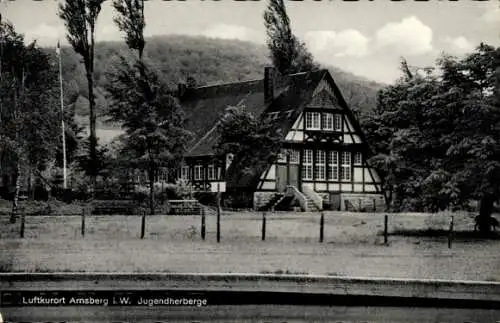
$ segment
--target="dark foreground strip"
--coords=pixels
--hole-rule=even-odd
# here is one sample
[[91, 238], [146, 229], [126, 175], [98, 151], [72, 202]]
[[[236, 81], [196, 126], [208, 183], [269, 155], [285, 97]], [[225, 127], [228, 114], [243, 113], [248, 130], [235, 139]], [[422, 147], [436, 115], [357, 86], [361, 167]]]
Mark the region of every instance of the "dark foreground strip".
[[8, 291], [0, 292], [1, 300], [0, 307], [46, 306], [143, 306], [147, 307], [166, 306], [181, 306], [202, 307], [214, 305], [270, 305], [349, 306], [397, 307], [422, 307], [468, 309], [500, 309], [500, 301], [407, 297], [355, 295], [340, 295], [288, 292], [215, 291], [148, 290], [123, 291], [117, 290], [99, 290], [95, 291]]

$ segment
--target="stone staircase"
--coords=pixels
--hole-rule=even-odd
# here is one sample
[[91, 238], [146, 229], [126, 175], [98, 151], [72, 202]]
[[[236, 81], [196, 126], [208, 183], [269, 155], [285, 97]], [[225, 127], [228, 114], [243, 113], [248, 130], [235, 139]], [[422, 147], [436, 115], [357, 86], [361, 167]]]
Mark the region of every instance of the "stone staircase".
[[315, 191], [311, 187], [305, 186], [304, 186], [302, 190], [302, 193], [306, 199], [307, 210], [306, 211], [312, 212], [316, 212], [324, 210], [323, 209], [323, 200], [321, 196]]
[[301, 192], [296, 187], [292, 186], [288, 186], [285, 194], [281, 193], [276, 193], [274, 197], [270, 199], [268, 203], [258, 209], [258, 211], [291, 211], [296, 206], [300, 206], [301, 210], [307, 212], [318, 212], [322, 210], [322, 199], [317, 193], [313, 191]]
[[307, 207], [307, 212], [319, 212], [320, 210], [316, 204], [315, 204], [314, 200], [306, 195]]

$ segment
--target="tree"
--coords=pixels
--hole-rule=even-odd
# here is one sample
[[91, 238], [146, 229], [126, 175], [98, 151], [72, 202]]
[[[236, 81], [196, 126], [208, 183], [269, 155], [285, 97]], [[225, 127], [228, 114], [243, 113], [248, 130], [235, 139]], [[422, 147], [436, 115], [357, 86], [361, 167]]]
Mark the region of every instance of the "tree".
[[[64, 20], [67, 31], [67, 39], [75, 51], [82, 56], [85, 68], [88, 88], [89, 108], [89, 120], [90, 134], [89, 138], [90, 158], [93, 164], [97, 165], [97, 149], [96, 122], [94, 91], [94, 62], [95, 40], [95, 27], [98, 16], [101, 10], [101, 6], [104, 0], [67, 0], [64, 4], [60, 4], [59, 9], [59, 17]], [[94, 165], [91, 168], [92, 183], [95, 190], [97, 173]]]
[[130, 49], [134, 49], [138, 51], [139, 59], [142, 59], [145, 45], [144, 32], [145, 25], [144, 6], [144, 0], [113, 0], [113, 6], [119, 15], [114, 20], [121, 31], [125, 33], [125, 40], [127, 45]]
[[434, 210], [436, 205], [422, 204], [423, 184], [425, 178], [429, 175], [427, 163], [441, 156], [437, 154], [438, 143], [434, 138], [432, 132], [424, 122], [436, 87], [436, 80], [430, 75], [419, 75], [411, 79], [404, 77], [396, 85], [388, 87], [379, 92], [377, 108], [374, 115], [365, 125], [367, 136], [372, 148], [376, 153], [371, 162], [379, 171], [384, 180], [384, 190], [386, 194], [386, 202], [388, 207], [392, 207], [396, 210], [406, 209], [421, 210]]
[[493, 211], [494, 202], [500, 198], [500, 106], [496, 90], [497, 79], [495, 73], [499, 68], [500, 49], [482, 43], [473, 53], [458, 61], [450, 57], [444, 57], [439, 63], [443, 72], [443, 83], [449, 91], [438, 98], [446, 102], [451, 102], [451, 106], [457, 111], [458, 117], [449, 136], [442, 138], [450, 142], [447, 153], [451, 158], [450, 167], [455, 171], [449, 182], [450, 186], [460, 188], [460, 199], [467, 199], [471, 198], [480, 200], [480, 206], [478, 222], [480, 232], [486, 233], [490, 231], [490, 217]]
[[138, 60], [131, 64], [125, 58], [121, 57], [121, 68], [110, 74], [111, 81], [107, 89], [112, 100], [110, 115], [114, 121], [121, 122], [126, 132], [121, 159], [130, 161], [130, 166], [136, 168], [147, 170], [149, 183], [150, 197], [149, 202], [150, 214], [154, 214], [154, 180], [159, 168], [164, 167], [175, 168], [181, 158], [191, 137], [191, 133], [185, 129], [185, 123], [184, 114], [178, 101], [170, 94], [171, 92], [158, 76], [143, 60], [143, 51], [145, 46], [144, 33], [145, 24], [144, 7], [144, 0], [114, 0], [113, 4], [119, 15], [115, 18], [115, 22], [125, 34], [126, 43], [131, 50], [138, 50]]
[[53, 158], [55, 149], [59, 142], [59, 124], [53, 121], [61, 118], [57, 103], [57, 70], [52, 64], [50, 57], [36, 46], [34, 42], [26, 47], [23, 37], [16, 33], [12, 25], [8, 23], [1, 23], [0, 41], [2, 45], [2, 76], [0, 80], [1, 97], [0, 142], [0, 157], [2, 161], [15, 165], [14, 170], [16, 180], [11, 221], [15, 223], [18, 204], [21, 174], [29, 175], [33, 172], [38, 173], [46, 167], [47, 162]]
[[126, 43], [131, 50], [138, 50], [138, 60], [131, 65], [121, 56], [122, 68], [111, 74], [111, 79], [117, 82], [107, 87], [113, 102], [110, 114], [114, 121], [123, 122], [122, 126], [126, 131], [121, 159], [131, 161], [130, 166], [145, 169], [148, 175], [150, 194], [149, 204], [150, 214], [154, 214], [154, 180], [159, 168], [163, 166], [176, 167], [184, 152], [187, 144], [191, 137], [191, 133], [184, 128], [184, 115], [181, 107], [175, 98], [170, 95], [171, 92], [158, 76], [143, 60], [143, 52], [145, 45], [144, 35], [145, 21], [143, 0], [114, 0], [113, 5], [119, 14], [114, 21], [125, 34]]
[[[110, 158], [108, 150], [106, 146], [99, 147], [99, 145], [96, 149], [96, 156], [95, 160], [91, 160], [87, 154], [82, 155], [76, 157], [77, 164], [77, 168], [87, 174], [91, 168], [94, 168], [94, 172], [98, 175], [96, 176], [106, 177], [109, 170], [110, 162]], [[88, 150], [88, 143], [83, 145]]]
[[311, 54], [307, 49], [304, 43], [299, 40], [293, 33], [291, 29], [290, 20], [286, 11], [284, 0], [270, 0], [269, 4], [264, 14], [264, 22], [268, 37], [267, 42], [271, 55], [272, 62], [277, 69], [284, 75], [317, 69], [318, 65], [315, 63]]
[[124, 148], [122, 152], [130, 163], [130, 167], [142, 169], [147, 171], [150, 190], [150, 199], [149, 203], [150, 213], [154, 215], [154, 177], [159, 167], [176, 167], [182, 156], [191, 137], [191, 133], [185, 129], [185, 121], [182, 109], [176, 99], [170, 95], [171, 92], [154, 71], [141, 60], [130, 63], [123, 57], [118, 68], [109, 74], [110, 83], [106, 89], [111, 100], [111, 107], [109, 113], [113, 121], [120, 122], [125, 132]]
[[460, 59], [444, 55], [438, 62], [438, 73], [433, 73], [431, 69], [425, 69], [423, 73], [410, 73], [405, 60], [402, 65], [405, 76], [396, 83], [380, 91], [376, 112], [366, 126], [367, 135], [376, 153], [372, 160], [382, 171], [386, 188], [395, 194], [394, 209], [405, 209], [438, 211], [450, 206], [456, 208], [460, 207], [472, 199], [481, 200], [478, 221], [480, 232], [487, 233], [490, 229], [490, 217], [493, 210], [493, 204], [500, 196], [500, 144], [500, 109], [498, 97], [495, 90], [496, 78], [495, 72], [498, 68], [500, 50], [482, 43], [474, 52]]
[[242, 176], [248, 175], [252, 176], [264, 166], [275, 161], [280, 149], [282, 136], [280, 129], [277, 129], [277, 123], [273, 122], [269, 119], [263, 119], [258, 117], [247, 111], [244, 106], [238, 106], [234, 107], [230, 106], [226, 110], [220, 121], [217, 130], [219, 134], [219, 138], [214, 148], [217, 154], [224, 156], [231, 153], [234, 157], [233, 164], [237, 166], [236, 172]]

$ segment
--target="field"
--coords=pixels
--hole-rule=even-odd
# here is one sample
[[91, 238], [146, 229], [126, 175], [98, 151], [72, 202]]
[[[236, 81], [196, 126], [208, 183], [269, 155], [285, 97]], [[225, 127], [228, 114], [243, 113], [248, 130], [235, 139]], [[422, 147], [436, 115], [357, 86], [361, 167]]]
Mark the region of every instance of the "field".
[[[20, 221], [9, 225], [8, 216], [0, 216], [0, 271], [20, 271], [39, 272], [72, 271], [171, 272], [234, 272], [319, 274], [353, 276], [483, 280], [500, 281], [500, 240], [472, 238], [469, 233], [473, 228], [473, 215], [466, 213], [413, 214], [390, 214], [388, 223], [389, 245], [383, 245], [384, 214], [325, 212], [324, 243], [319, 243], [320, 215], [310, 213], [268, 213], [266, 217], [266, 241], [261, 241], [262, 213], [224, 213], [221, 219], [221, 243], [216, 243], [216, 216], [206, 216], [206, 241], [200, 239], [201, 216], [171, 216], [159, 215], [147, 217], [145, 239], [140, 239], [140, 216], [86, 216], [85, 237], [81, 236], [81, 216], [26, 216], [24, 238], [20, 238]], [[447, 235], [452, 214], [454, 218], [455, 239], [450, 250]]]

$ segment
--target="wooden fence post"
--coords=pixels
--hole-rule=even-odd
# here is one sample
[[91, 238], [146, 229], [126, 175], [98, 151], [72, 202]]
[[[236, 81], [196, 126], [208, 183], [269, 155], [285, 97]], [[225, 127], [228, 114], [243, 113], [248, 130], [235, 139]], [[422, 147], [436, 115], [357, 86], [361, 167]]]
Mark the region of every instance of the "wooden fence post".
[[89, 209], [86, 207], [84, 207], [82, 211], [81, 224], [81, 234], [83, 238], [85, 235], [85, 223], [86, 213], [87, 213]]
[[262, 241], [265, 241], [266, 235], [266, 216], [265, 212], [263, 212], [262, 221]]
[[450, 227], [449, 226], [448, 243], [448, 248], [450, 248], [450, 250], [452, 246], [454, 223], [454, 218], [455, 217], [451, 216]]
[[141, 219], [141, 239], [143, 239], [145, 235], [146, 216], [146, 211], [144, 210], [142, 210]]
[[220, 185], [221, 184], [217, 183], [217, 225], [216, 223], [217, 235], [216, 237], [219, 244], [221, 236], [220, 227], [220, 219], [221, 213], [220, 198], [221, 200], [220, 193]]
[[24, 212], [21, 212], [21, 218], [20, 233], [20, 237], [23, 238], [24, 238], [25, 226], [25, 217], [26, 217]]
[[384, 244], [388, 245], [388, 215], [384, 215]]
[[205, 240], [206, 232], [206, 223], [205, 210], [206, 209], [202, 208], [201, 229], [201, 237], [204, 241]]
[[323, 243], [324, 239], [324, 214], [325, 213], [321, 212], [320, 221], [320, 233], [319, 242], [322, 243]]
[[217, 217], [216, 230], [217, 230], [216, 234], [217, 242], [219, 243], [221, 238], [220, 225], [220, 216], [221, 212], [220, 207], [219, 205], [217, 208]]

